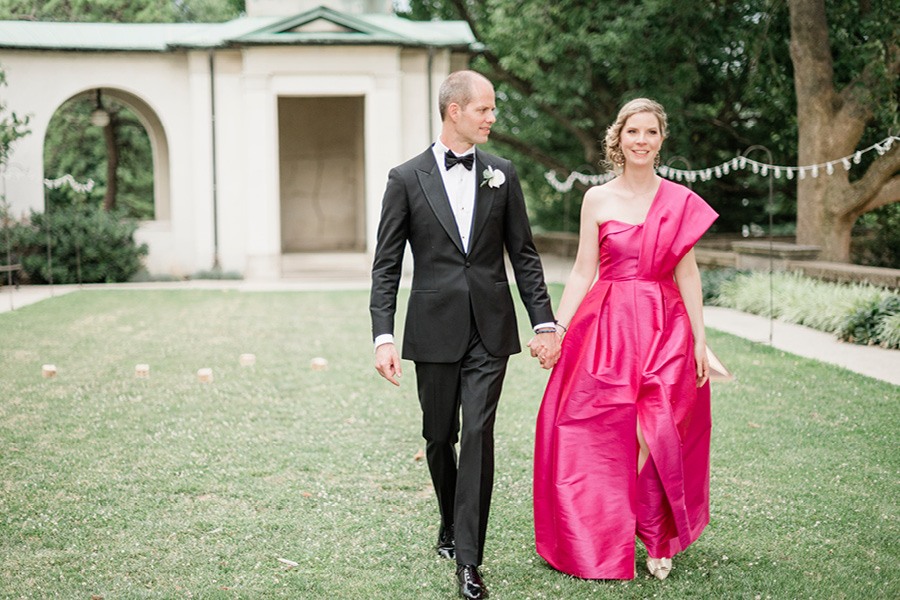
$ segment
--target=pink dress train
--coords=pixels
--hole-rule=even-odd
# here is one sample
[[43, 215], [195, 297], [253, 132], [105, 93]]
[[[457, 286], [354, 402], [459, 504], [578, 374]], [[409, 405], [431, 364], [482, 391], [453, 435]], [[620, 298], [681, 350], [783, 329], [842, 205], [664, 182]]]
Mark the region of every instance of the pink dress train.
[[[673, 277], [674, 268], [718, 216], [701, 198], [685, 187], [663, 179], [644, 223], [635, 225], [610, 220], [599, 226], [599, 277], [575, 313], [563, 342], [560, 360], [551, 374], [538, 415], [534, 467], [534, 515], [537, 552], [555, 569], [579, 577], [593, 579], [633, 579], [635, 568], [635, 536], [639, 537], [652, 557], [671, 557], [697, 539], [709, 520], [709, 450], [711, 425], [709, 384], [696, 388], [692, 333], [687, 312]], [[650, 449], [650, 458], [637, 475], [637, 420]]]

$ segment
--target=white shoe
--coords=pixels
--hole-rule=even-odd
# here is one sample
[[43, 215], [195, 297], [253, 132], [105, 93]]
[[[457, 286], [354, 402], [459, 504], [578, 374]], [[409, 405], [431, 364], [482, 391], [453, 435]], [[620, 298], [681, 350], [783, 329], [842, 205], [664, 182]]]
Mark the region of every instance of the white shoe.
[[651, 575], [660, 580], [666, 579], [673, 567], [672, 558], [653, 558], [647, 557], [647, 567]]

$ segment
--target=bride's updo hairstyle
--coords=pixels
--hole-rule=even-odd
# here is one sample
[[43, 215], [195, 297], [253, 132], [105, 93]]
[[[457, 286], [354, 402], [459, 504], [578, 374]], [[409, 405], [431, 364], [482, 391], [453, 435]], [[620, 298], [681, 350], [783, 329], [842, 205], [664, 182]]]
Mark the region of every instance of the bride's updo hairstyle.
[[[614, 123], [608, 127], [605, 138], [605, 167], [617, 173], [621, 173], [624, 167], [624, 155], [621, 148], [620, 134], [623, 127], [628, 118], [636, 114], [646, 112], [654, 114], [657, 118], [659, 123], [661, 136], [663, 140], [667, 137], [667, 116], [662, 106], [653, 100], [645, 98], [636, 98], [626, 103], [620, 110]], [[657, 162], [660, 156], [657, 155]]]

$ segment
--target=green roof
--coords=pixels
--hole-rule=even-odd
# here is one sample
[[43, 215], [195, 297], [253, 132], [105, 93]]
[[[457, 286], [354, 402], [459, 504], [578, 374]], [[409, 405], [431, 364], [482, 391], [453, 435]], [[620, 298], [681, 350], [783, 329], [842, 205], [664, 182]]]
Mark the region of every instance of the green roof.
[[164, 52], [173, 50], [236, 47], [255, 45], [387, 45], [473, 49], [478, 46], [467, 23], [460, 21], [412, 21], [388, 14], [348, 15], [322, 6], [289, 18], [275, 17], [244, 17], [223, 23], [134, 24], [102, 23], [71, 23], [16, 21], [0, 21], [0, 48], [59, 51], [141, 51]]

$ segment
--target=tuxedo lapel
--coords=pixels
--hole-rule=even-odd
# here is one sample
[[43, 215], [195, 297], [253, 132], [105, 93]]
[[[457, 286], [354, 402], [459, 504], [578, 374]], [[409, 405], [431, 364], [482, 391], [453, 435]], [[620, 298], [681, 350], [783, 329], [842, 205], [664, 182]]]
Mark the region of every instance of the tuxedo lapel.
[[430, 148], [423, 157], [421, 164], [417, 166], [416, 173], [420, 186], [427, 201], [441, 225], [461, 253], [465, 253], [455, 218], [453, 214], [440, 172], [435, 161]]
[[469, 246], [470, 251], [474, 247], [491, 211], [492, 206], [496, 190], [487, 185], [482, 185], [483, 173], [489, 165], [484, 162], [483, 158], [483, 154], [476, 149], [476, 158], [474, 167], [476, 175], [476, 188], [475, 203], [472, 227]]

